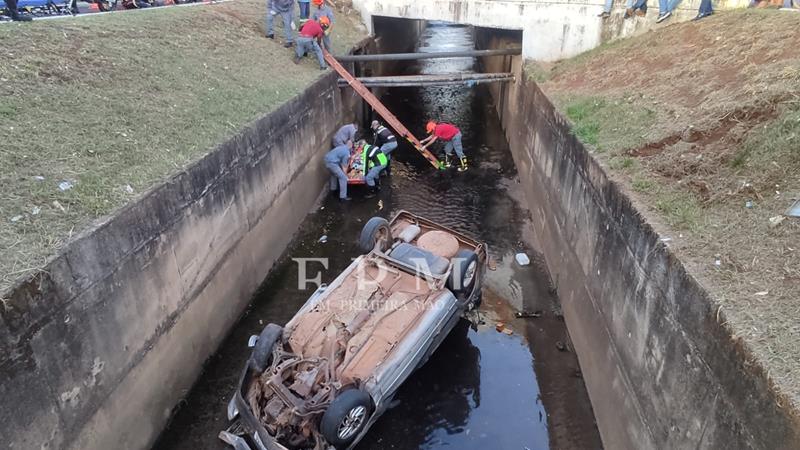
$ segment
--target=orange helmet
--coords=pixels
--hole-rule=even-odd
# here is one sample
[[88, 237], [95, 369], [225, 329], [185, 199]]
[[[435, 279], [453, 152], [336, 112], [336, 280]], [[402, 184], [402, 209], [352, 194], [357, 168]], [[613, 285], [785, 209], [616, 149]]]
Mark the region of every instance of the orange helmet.
[[324, 28], [328, 28], [330, 25], [330, 19], [326, 16], [322, 16], [319, 20], [320, 25]]
[[312, 3], [317, 6], [319, 7], [320, 6], [323, 4], [324, 0], [312, 0]]
[[429, 134], [433, 133], [437, 125], [435, 121], [431, 120], [426, 125], [426, 130], [428, 134]]

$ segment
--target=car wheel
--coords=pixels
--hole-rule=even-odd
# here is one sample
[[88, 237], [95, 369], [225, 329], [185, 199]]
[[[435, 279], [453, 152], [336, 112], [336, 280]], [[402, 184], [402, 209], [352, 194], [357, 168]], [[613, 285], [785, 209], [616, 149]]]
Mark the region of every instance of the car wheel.
[[477, 281], [479, 274], [479, 263], [477, 254], [473, 251], [461, 249], [451, 260], [453, 267], [450, 276], [447, 282], [447, 287], [456, 294], [469, 294]]
[[322, 434], [329, 443], [338, 449], [345, 448], [362, 432], [369, 420], [372, 410], [372, 401], [368, 393], [359, 389], [350, 389], [340, 393], [331, 403], [323, 415], [320, 425], [320, 430]]
[[270, 323], [263, 329], [253, 350], [251, 357], [251, 367], [259, 372], [263, 372], [272, 362], [273, 350], [276, 344], [280, 339], [282, 335], [282, 328], [275, 324]]
[[365, 224], [361, 232], [358, 243], [359, 247], [362, 252], [367, 253], [377, 248], [381, 252], [388, 250], [391, 245], [392, 241], [391, 231], [389, 226], [389, 222], [385, 219], [380, 217], [373, 217]]

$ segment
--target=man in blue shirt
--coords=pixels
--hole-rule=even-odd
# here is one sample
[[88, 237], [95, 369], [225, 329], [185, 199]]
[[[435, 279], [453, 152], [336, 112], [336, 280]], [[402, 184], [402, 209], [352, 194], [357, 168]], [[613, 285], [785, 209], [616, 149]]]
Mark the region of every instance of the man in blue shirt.
[[349, 201], [352, 199], [347, 196], [347, 188], [348, 178], [346, 174], [348, 169], [351, 155], [351, 150], [353, 146], [352, 141], [348, 141], [347, 144], [338, 146], [329, 151], [324, 157], [325, 165], [331, 174], [330, 179], [330, 189], [332, 192], [337, 190], [337, 182], [340, 201]]
[[313, 11], [311, 18], [318, 21], [322, 17], [327, 17], [330, 21], [330, 27], [325, 32], [323, 39], [323, 46], [328, 52], [333, 53], [330, 35], [334, 24], [334, 13], [332, 8], [325, 4], [324, 0], [312, 0], [312, 3], [318, 8]]
[[336, 132], [332, 140], [333, 146], [336, 147], [344, 145], [350, 140], [351, 144], [356, 142], [356, 135], [358, 130], [358, 126], [356, 123], [352, 123], [343, 126]]
[[275, 15], [280, 15], [283, 21], [284, 30], [286, 37], [286, 42], [283, 47], [289, 48], [293, 46], [293, 33], [292, 28], [294, 25], [294, 0], [267, 0], [266, 31], [267, 38], [274, 39], [274, 29], [273, 24]]

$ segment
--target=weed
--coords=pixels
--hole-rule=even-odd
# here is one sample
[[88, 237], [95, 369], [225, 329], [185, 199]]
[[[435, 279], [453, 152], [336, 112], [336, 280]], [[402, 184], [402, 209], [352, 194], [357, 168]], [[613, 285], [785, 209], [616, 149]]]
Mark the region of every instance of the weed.
[[640, 193], [649, 193], [653, 191], [656, 186], [652, 180], [644, 178], [640, 176], [636, 176], [638, 177], [634, 177], [631, 183], [633, 190]]
[[614, 170], [619, 170], [630, 171], [638, 167], [638, 162], [634, 158], [627, 156], [623, 156], [621, 157], [613, 157], [609, 163], [609, 167]]
[[656, 194], [655, 207], [664, 217], [669, 225], [675, 228], [693, 230], [698, 226], [702, 213], [701, 209], [696, 200], [689, 194], [667, 191], [663, 191]]

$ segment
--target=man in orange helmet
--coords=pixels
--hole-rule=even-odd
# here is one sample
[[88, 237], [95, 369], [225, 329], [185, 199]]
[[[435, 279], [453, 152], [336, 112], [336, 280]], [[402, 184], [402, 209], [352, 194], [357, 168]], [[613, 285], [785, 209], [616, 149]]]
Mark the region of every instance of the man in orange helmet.
[[325, 4], [324, 0], [312, 0], [312, 3], [317, 7], [312, 14], [311, 18], [318, 21], [323, 17], [326, 17], [329, 21], [329, 27], [325, 30], [323, 40], [322, 42], [325, 49], [329, 52], [333, 52], [330, 35], [334, 21], [334, 16], [333, 9], [329, 6]]
[[316, 55], [320, 66], [320, 70], [325, 70], [327, 66], [324, 60], [324, 56], [320, 47], [319, 42], [324, 34], [324, 30], [330, 24], [327, 17], [322, 17], [319, 22], [313, 19], [307, 20], [301, 27], [295, 48], [296, 55], [293, 61], [297, 65], [305, 55], [313, 51]]
[[445, 166], [449, 168], [451, 164], [450, 160], [454, 149], [459, 159], [460, 165], [457, 171], [462, 172], [468, 170], [467, 159], [464, 154], [462, 144], [462, 135], [460, 130], [454, 125], [447, 123], [438, 123], [432, 120], [426, 124], [426, 130], [429, 136], [422, 140], [423, 148], [427, 147], [440, 139], [445, 142]]

